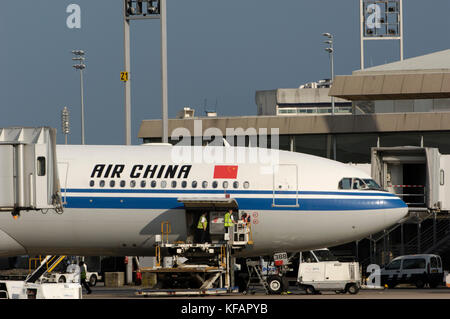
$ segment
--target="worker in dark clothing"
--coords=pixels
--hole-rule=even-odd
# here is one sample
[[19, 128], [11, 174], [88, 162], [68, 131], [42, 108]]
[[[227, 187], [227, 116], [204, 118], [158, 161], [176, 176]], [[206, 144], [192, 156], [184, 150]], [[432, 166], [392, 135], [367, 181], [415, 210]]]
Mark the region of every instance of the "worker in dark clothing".
[[248, 214], [244, 212], [241, 218], [242, 218], [242, 220], [245, 224], [247, 227], [250, 223], [250, 215], [248, 215]]
[[80, 267], [80, 277], [81, 285], [87, 290], [87, 294], [91, 294], [92, 292], [91, 288], [90, 288], [88, 283], [86, 282], [87, 274], [87, 267], [83, 261], [80, 261], [79, 265]]
[[206, 212], [202, 214], [198, 222], [197, 227], [197, 238], [200, 244], [201, 243], [205, 243], [206, 239], [207, 231], [207, 223]]

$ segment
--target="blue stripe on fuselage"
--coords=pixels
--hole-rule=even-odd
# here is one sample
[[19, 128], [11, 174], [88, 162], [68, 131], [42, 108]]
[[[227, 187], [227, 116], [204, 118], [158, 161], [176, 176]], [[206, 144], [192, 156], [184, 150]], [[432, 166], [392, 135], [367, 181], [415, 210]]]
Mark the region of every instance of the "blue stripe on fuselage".
[[[252, 194], [256, 195], [265, 194], [273, 194], [273, 190], [236, 190], [228, 189], [224, 190], [200, 189], [137, 189], [103, 189], [91, 188], [89, 189], [61, 189], [61, 193], [108, 193], [115, 194], [120, 193], [129, 194], [133, 193], [138, 194], [138, 193], [147, 194], [225, 194], [223, 193], [232, 194]], [[336, 195], [343, 196], [341, 195], [362, 196], [384, 196], [397, 198], [396, 194], [378, 191], [378, 192], [362, 191], [357, 192], [347, 191], [274, 191], [278, 194], [289, 194], [308, 195]]]
[[[296, 204], [296, 200], [292, 198], [281, 199], [277, 198], [275, 202], [277, 206], [273, 206], [273, 198], [245, 198], [233, 197], [237, 202], [240, 209], [251, 210], [285, 210], [308, 211], [335, 211], [358, 210], [372, 210], [387, 209], [407, 207], [405, 203], [397, 197], [393, 198], [380, 199], [360, 198], [351, 199], [343, 198], [318, 198], [298, 199], [299, 207], [291, 207]], [[184, 205], [178, 201], [176, 197], [94, 197], [76, 197], [68, 196], [66, 199], [66, 208], [93, 208], [116, 209], [183, 209]], [[289, 205], [289, 207], [284, 207], [281, 205]]]

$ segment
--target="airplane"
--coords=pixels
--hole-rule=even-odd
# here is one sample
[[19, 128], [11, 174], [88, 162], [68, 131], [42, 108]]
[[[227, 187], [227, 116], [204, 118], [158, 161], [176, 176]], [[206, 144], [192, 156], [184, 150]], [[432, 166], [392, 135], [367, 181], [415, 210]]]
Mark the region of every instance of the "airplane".
[[[0, 256], [35, 255], [124, 256], [154, 256], [155, 237], [161, 233], [161, 223], [167, 221], [171, 224], [170, 241], [186, 241], [190, 234], [189, 222], [196, 223], [194, 210], [188, 208], [195, 202], [219, 207], [225, 198], [229, 206], [240, 212], [247, 212], [251, 217], [253, 244], [236, 252], [236, 256], [260, 256], [282, 251], [295, 252], [335, 246], [361, 239], [387, 228], [405, 217], [408, 211], [407, 205], [394, 194], [381, 190], [368, 174], [349, 165], [317, 156], [278, 150], [269, 151], [278, 156], [275, 164], [228, 161], [219, 162], [177, 161], [173, 155], [183, 147], [163, 144], [144, 144], [131, 146], [69, 145], [57, 145], [56, 150], [63, 211], [45, 210], [21, 211], [19, 218], [12, 218], [11, 214], [0, 212]], [[239, 151], [246, 156], [260, 147], [199, 147], [212, 153], [227, 150]]]

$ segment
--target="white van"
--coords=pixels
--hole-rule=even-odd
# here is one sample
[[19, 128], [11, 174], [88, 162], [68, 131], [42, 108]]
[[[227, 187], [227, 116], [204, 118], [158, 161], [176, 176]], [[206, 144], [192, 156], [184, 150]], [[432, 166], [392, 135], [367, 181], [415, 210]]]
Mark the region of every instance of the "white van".
[[404, 283], [415, 284], [417, 288], [424, 288], [427, 283], [430, 288], [434, 288], [444, 282], [444, 276], [442, 266], [442, 262], [440, 256], [432, 254], [419, 254], [417, 255], [410, 255], [400, 256], [394, 259], [387, 265], [381, 269], [381, 284], [386, 285], [390, 288], [394, 287], [398, 284]]

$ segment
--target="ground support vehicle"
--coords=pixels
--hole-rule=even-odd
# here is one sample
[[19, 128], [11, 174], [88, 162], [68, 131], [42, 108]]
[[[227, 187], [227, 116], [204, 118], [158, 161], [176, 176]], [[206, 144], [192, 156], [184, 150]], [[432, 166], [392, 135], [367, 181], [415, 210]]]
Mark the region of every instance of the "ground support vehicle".
[[420, 289], [428, 285], [430, 288], [434, 288], [444, 283], [444, 273], [442, 267], [442, 262], [440, 256], [432, 254], [419, 254], [415, 255], [406, 255], [395, 258], [387, 265], [380, 270], [381, 278], [381, 284], [385, 285], [389, 288], [393, 288], [399, 284], [413, 284]]

